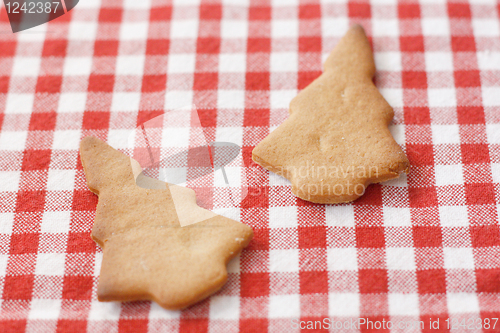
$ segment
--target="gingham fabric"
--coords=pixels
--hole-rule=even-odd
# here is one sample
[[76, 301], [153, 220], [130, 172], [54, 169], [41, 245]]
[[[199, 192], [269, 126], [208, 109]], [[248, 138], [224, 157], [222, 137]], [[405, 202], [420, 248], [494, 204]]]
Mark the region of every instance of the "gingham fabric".
[[[82, 0], [73, 10], [49, 23], [13, 35], [3, 6], [0, 13], [0, 332], [295, 332], [328, 318], [334, 327], [316, 326], [311, 331], [354, 332], [499, 332], [500, 304], [500, 6], [493, 0], [447, 2], [428, 0], [418, 2], [326, 0], [322, 2], [301, 0], [245, 1]], [[193, 104], [200, 109], [202, 123], [211, 141], [231, 130], [234, 142], [242, 147], [249, 177], [249, 195], [240, 207], [240, 220], [253, 228], [255, 235], [248, 248], [229, 266], [229, 282], [215, 295], [183, 311], [167, 311], [152, 302], [101, 303], [95, 298], [102, 250], [89, 238], [98, 198], [87, 189], [78, 153], [79, 140], [90, 134], [124, 151], [130, 130], [162, 112]], [[377, 66], [375, 83], [396, 112], [390, 131], [408, 154], [412, 169], [410, 176], [369, 187], [365, 196], [350, 205], [315, 205], [293, 197], [288, 182], [251, 162], [251, 149], [287, 117], [289, 100], [321, 73], [322, 61], [354, 22], [363, 25], [371, 41]], [[379, 323], [391, 321], [392, 328], [363, 325], [334, 328], [359, 318]], [[426, 326], [404, 327], [419, 320]], [[438, 328], [429, 324], [440, 319]]]

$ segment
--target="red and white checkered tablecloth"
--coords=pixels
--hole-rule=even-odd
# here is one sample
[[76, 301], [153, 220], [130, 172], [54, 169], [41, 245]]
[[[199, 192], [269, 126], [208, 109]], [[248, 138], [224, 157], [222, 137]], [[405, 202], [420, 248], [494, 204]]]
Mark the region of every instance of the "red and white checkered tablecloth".
[[[461, 1], [329, 0], [277, 0], [273, 2], [241, 0], [81, 0], [74, 10], [49, 23], [13, 35], [3, 5], [0, 14], [0, 332], [294, 332], [316, 326], [316, 332], [500, 332], [500, 262], [500, 5], [494, 0]], [[79, 141], [91, 134], [122, 150], [127, 148], [127, 136], [136, 126], [165, 111], [192, 104], [200, 109], [201, 120], [212, 139], [230, 129], [235, 143], [242, 146], [253, 193], [241, 204], [240, 220], [253, 228], [256, 237], [230, 266], [228, 283], [217, 294], [181, 312], [165, 311], [153, 302], [101, 303], [95, 298], [102, 250], [89, 238], [98, 198], [87, 189], [78, 153]], [[323, 60], [353, 23], [362, 24], [373, 46], [377, 69], [375, 83], [395, 111], [391, 132], [410, 158], [412, 173], [397, 180], [370, 186], [365, 196], [350, 205], [317, 205], [293, 197], [288, 182], [251, 162], [251, 149], [287, 117], [289, 100], [321, 73]]]

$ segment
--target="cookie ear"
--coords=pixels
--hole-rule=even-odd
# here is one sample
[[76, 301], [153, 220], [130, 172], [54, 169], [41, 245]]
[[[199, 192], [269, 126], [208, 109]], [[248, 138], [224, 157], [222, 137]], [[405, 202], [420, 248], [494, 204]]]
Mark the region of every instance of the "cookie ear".
[[119, 184], [124, 186], [129, 185], [135, 185], [135, 179], [132, 170], [130, 158], [124, 154], [116, 150], [104, 142], [94, 137], [85, 137], [80, 144], [80, 154], [83, 167], [89, 189], [97, 195], [104, 187]]
[[344, 73], [348, 75], [357, 75], [370, 78], [371, 79], [375, 73], [375, 65], [370, 45], [363, 28], [359, 25], [353, 25], [330, 54], [324, 64], [324, 71], [335, 71], [338, 73]]

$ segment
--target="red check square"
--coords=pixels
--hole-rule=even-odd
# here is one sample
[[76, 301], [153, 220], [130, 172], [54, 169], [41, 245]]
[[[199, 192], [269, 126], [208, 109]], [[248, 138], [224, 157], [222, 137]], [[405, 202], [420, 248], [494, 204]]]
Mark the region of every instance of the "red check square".
[[269, 287], [270, 279], [268, 273], [241, 273], [240, 277], [241, 293], [241, 297], [256, 297], [267, 296], [269, 293]]
[[440, 227], [422, 226], [413, 226], [413, 238], [414, 246], [418, 248], [421, 247], [438, 247], [442, 246], [442, 233]]
[[388, 280], [387, 271], [383, 269], [360, 269], [358, 274], [359, 284], [359, 289], [360, 293], [364, 294], [379, 293], [386, 293], [388, 290]]
[[31, 300], [32, 296], [34, 277], [33, 275], [18, 275], [16, 276], [6, 276], [5, 279], [2, 298], [6, 300]]

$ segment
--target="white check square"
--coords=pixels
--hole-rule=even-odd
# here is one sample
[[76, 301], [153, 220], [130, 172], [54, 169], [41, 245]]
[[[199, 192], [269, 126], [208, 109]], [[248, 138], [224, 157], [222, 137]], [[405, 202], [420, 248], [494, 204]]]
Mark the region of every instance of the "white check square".
[[191, 91], [177, 90], [166, 91], [168, 92], [165, 95], [165, 108], [171, 110], [181, 108], [192, 104], [193, 98], [193, 92]]
[[174, 167], [170, 167], [168, 168], [162, 168], [160, 172], [160, 180], [173, 184], [178, 184], [176, 185], [185, 184], [187, 181], [187, 167], [180, 167], [176, 168]]
[[217, 104], [219, 108], [226, 108], [243, 109], [245, 105], [245, 90], [218, 90], [217, 93], [218, 93], [217, 100]]
[[290, 295], [271, 295], [269, 298], [269, 318], [296, 318], [300, 316], [300, 299], [299, 295], [294, 294]]
[[210, 319], [233, 320], [239, 319], [240, 311], [240, 301], [238, 296], [212, 296], [210, 299], [210, 308], [209, 313]]
[[246, 38], [248, 34], [248, 21], [244, 20], [233, 20], [223, 19], [221, 22], [221, 38], [227, 39], [236, 38]]
[[463, 181], [462, 165], [435, 165], [435, 177], [437, 186], [443, 186], [457, 184], [463, 184], [464, 180]]
[[[232, 193], [236, 194], [238, 189], [241, 188], [242, 180], [241, 181], [242, 168], [238, 167], [224, 166], [224, 174], [221, 168], [214, 171], [214, 186], [223, 188], [228, 194]], [[226, 181], [232, 189], [232, 191], [226, 187]], [[231, 203], [231, 198], [227, 200]]]
[[474, 33], [474, 34], [477, 38], [479, 36], [484, 37], [498, 37], [499, 35], [500, 28], [499, 24], [498, 19], [492, 19], [482, 18], [480, 19], [472, 19], [472, 25]]
[[246, 68], [246, 54], [242, 53], [221, 53], [219, 56], [219, 71], [223, 73], [241, 73], [245, 72]]
[[21, 172], [19, 171], [0, 171], [0, 192], [17, 192], [19, 188], [19, 184]]
[[87, 95], [86, 93], [79, 93], [74, 92], [70, 93], [61, 93], [59, 96], [58, 113], [75, 113], [84, 112], [85, 110]]
[[93, 276], [97, 277], [99, 276], [102, 263], [103, 253], [101, 252], [97, 252], [96, 254], [95, 252], [94, 267]]
[[249, 4], [250, 0], [223, 0], [221, 1], [223, 5], [233, 5], [245, 7], [249, 6]]
[[22, 151], [25, 149], [25, 145], [27, 137], [27, 131], [0, 131], [0, 150], [9, 151]]
[[328, 248], [327, 251], [327, 262], [329, 271], [348, 271], [346, 270], [355, 271], [358, 269], [357, 258], [357, 252], [356, 248]]
[[389, 227], [407, 227], [411, 226], [411, 213], [409, 208], [404, 208], [384, 206], [383, 209], [384, 226]]
[[168, 147], [189, 147], [189, 141], [190, 131], [188, 127], [180, 127], [178, 128], [170, 128], [162, 133], [162, 139], [161, 146], [165, 148]]
[[108, 133], [107, 142], [109, 145], [116, 149], [127, 149], [132, 148], [128, 143], [128, 139], [129, 135], [133, 132], [129, 129], [110, 129]]
[[500, 163], [492, 163], [491, 166], [493, 182], [496, 183], [500, 183]]
[[188, 20], [179, 20], [175, 19], [171, 21], [170, 31], [170, 35], [172, 39], [181, 38], [183, 39], [196, 38], [198, 33], [198, 20], [194, 19]]
[[273, 90], [271, 91], [270, 100], [271, 108], [288, 108], [291, 101], [297, 94], [297, 90]]
[[403, 145], [405, 144], [405, 126], [403, 125], [399, 125], [393, 124], [389, 126], [389, 130], [394, 139], [398, 144]]
[[66, 76], [87, 76], [91, 73], [92, 65], [92, 57], [66, 57], [64, 62], [63, 75]]
[[373, 35], [376, 36], [399, 36], [399, 24], [397, 19], [375, 19], [372, 24], [373, 28]]
[[120, 24], [120, 40], [146, 40], [148, 35], [148, 22], [128, 22], [125, 24]]
[[450, 36], [449, 20], [446, 18], [425, 18], [424, 16], [421, 20], [423, 35], [426, 36]]
[[272, 0], [272, 5], [273, 7], [286, 6], [294, 6], [298, 5], [298, 0]]
[[298, 249], [288, 249], [286, 250], [270, 250], [269, 252], [270, 272], [299, 272], [299, 254]]
[[216, 134], [216, 141], [219, 142], [228, 142], [236, 144], [240, 146], [244, 145], [243, 144], [243, 129], [240, 127], [217, 127]]
[[374, 55], [376, 67], [380, 71], [400, 71], [402, 67], [401, 62], [401, 52], [376, 52]]
[[459, 125], [431, 125], [433, 144], [460, 144]]
[[39, 253], [37, 257], [35, 272], [36, 275], [57, 276], [64, 276], [65, 270], [65, 253]]
[[41, 61], [41, 57], [25, 57], [19, 56], [14, 58], [14, 61], [12, 69], [12, 76], [33, 77], [37, 77], [39, 72]]
[[151, 4], [151, 0], [143, 0], [139, 1], [133, 0], [124, 0], [123, 6], [127, 9], [150, 9]]
[[68, 40], [86, 40], [91, 41], [95, 40], [98, 26], [97, 21], [86, 22], [82, 21], [72, 20], [70, 24]]
[[201, 0], [173, 0], [173, 3], [174, 7], [191, 6], [196, 6], [200, 4]]
[[293, 228], [297, 227], [297, 207], [291, 206], [293, 207], [269, 207], [269, 228]]
[[452, 248], [446, 247], [443, 248], [444, 256], [444, 265], [446, 269], [469, 269], [474, 270], [474, 261], [473, 252], [471, 248]]
[[386, 250], [387, 265], [388, 269], [393, 270], [414, 270], [416, 269], [414, 248], [400, 247], [402, 248], [391, 247], [387, 247]]
[[489, 145], [490, 144], [500, 144], [500, 124], [496, 123], [497, 124], [486, 124], [486, 131]]
[[271, 20], [271, 36], [274, 38], [285, 38], [287, 37], [292, 38], [296, 38], [298, 35], [298, 20]]
[[428, 99], [430, 107], [452, 107], [456, 106], [456, 96], [455, 89], [451, 88], [442, 88], [440, 89], [428, 89]]
[[450, 314], [460, 314], [465, 313], [469, 314], [474, 313], [479, 313], [479, 304], [478, 299], [476, 293], [453, 293], [447, 292], [447, 304], [448, 310]]
[[43, 213], [41, 228], [41, 233], [65, 233], [69, 232], [71, 220], [71, 212], [67, 211], [47, 211]]
[[379, 90], [382, 95], [389, 104], [393, 107], [403, 107], [403, 90], [399, 88], [380, 88]]
[[325, 217], [327, 226], [342, 227], [354, 227], [355, 222], [354, 217], [354, 211], [352, 205], [326, 205], [325, 208]]
[[[10, 234], [12, 233], [12, 229], [14, 218], [14, 213], [0, 213], [0, 234]], [[2, 275], [2, 271], [0, 269], [0, 276]]]
[[327, 37], [340, 37], [348, 30], [349, 24], [348, 18], [344, 17], [334, 17], [328, 16], [330, 17], [323, 17], [321, 20], [322, 36]]
[[500, 52], [496, 52], [488, 50], [487, 51], [483, 51], [477, 52], [478, 65], [481, 70], [500, 70]]
[[298, 56], [296, 52], [275, 52], [271, 53], [270, 62], [270, 68], [271, 72], [296, 72], [298, 69]]
[[121, 302], [100, 302], [96, 300], [93, 300], [91, 306], [89, 313], [88, 319], [92, 321], [105, 320], [111, 320], [116, 321], [120, 318], [121, 308]]
[[9, 256], [4, 254], [0, 254], [0, 276], [4, 277], [7, 269], [7, 268]]
[[469, 225], [467, 207], [465, 206], [439, 206], [439, 215], [441, 226], [446, 227], [466, 227]]
[[52, 191], [73, 191], [75, 183], [75, 170], [64, 170], [50, 169], [48, 173], [47, 190]]
[[118, 112], [130, 112], [137, 111], [139, 108], [140, 100], [141, 96], [140, 92], [115, 92], [113, 94], [111, 107], [111, 111]]
[[7, 96], [7, 100], [5, 110], [5, 114], [28, 114], [32, 112], [34, 100], [34, 94], [26, 93], [8, 93]]
[[496, 107], [500, 106], [500, 87], [482, 87], [482, 93], [483, 105], [486, 106], [491, 106]]
[[424, 52], [426, 70], [430, 72], [453, 71], [453, 60], [451, 52]]
[[389, 293], [388, 295], [389, 309], [389, 313], [393, 316], [407, 316], [418, 317], [419, 313], [419, 299], [418, 294]]
[[54, 132], [53, 146], [52, 144], [53, 149], [62, 150], [78, 150], [81, 137], [81, 133], [80, 130], [60, 130]]
[[358, 317], [360, 312], [360, 299], [358, 293], [331, 293], [328, 295], [329, 311], [329, 315], [335, 317]]
[[145, 57], [144, 55], [128, 55], [126, 56], [122, 55], [117, 57], [116, 70], [116, 74], [121, 75], [137, 75], [139, 76], [143, 74]]
[[30, 320], [57, 320], [59, 316], [60, 311], [62, 302], [62, 300], [50, 299], [32, 299], [30, 305], [30, 311], [28, 316]]
[[178, 73], [193, 73], [195, 68], [195, 54], [171, 54], [168, 58], [167, 70], [169, 74]]

